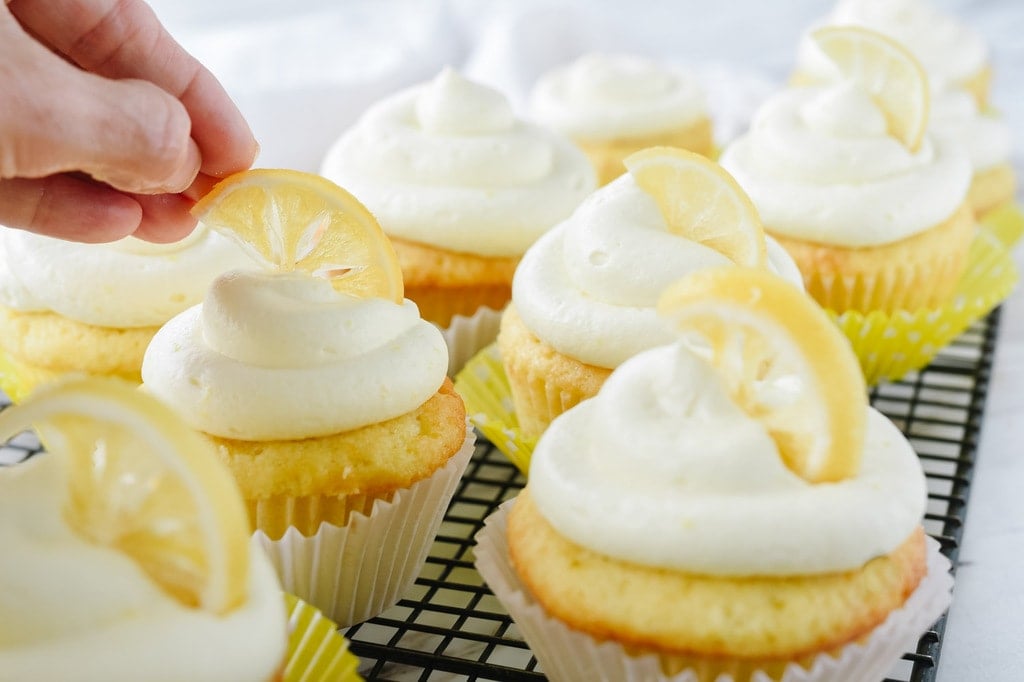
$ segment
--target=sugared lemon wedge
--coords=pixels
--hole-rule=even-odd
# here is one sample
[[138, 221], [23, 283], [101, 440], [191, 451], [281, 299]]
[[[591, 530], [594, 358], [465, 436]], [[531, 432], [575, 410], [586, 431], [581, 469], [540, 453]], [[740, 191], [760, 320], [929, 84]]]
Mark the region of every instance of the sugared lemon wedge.
[[898, 139], [910, 150], [915, 152], [919, 149], [928, 125], [930, 103], [929, 86], [926, 72], [913, 55], [900, 44], [877, 32], [857, 26], [829, 26], [813, 31], [812, 36], [820, 48], [836, 65], [845, 78], [850, 78], [869, 93], [886, 116], [889, 133]]
[[765, 425], [788, 468], [811, 482], [836, 481], [855, 475], [859, 471], [865, 424], [867, 399], [863, 376], [848, 342], [823, 310], [797, 288], [765, 270], [727, 267], [698, 271], [678, 281], [664, 292], [658, 304], [658, 312], [673, 322], [689, 346], [718, 368], [733, 399], [742, 409]]
[[244, 603], [248, 582], [250, 525], [236, 484], [207, 443], [154, 398], [119, 380], [75, 377], [41, 388], [23, 403], [0, 412], [0, 443], [33, 426], [50, 452], [40, 456], [68, 458], [69, 486], [64, 513], [70, 527], [89, 541], [124, 554], [168, 594], [186, 606], [223, 614]]
[[337, 290], [360, 297], [381, 297], [401, 303], [403, 299], [402, 275], [393, 247], [374, 216], [352, 195], [332, 182], [317, 175], [290, 170], [256, 169], [233, 174], [220, 182], [192, 208], [192, 214], [208, 226], [237, 238], [265, 261], [282, 271], [297, 270], [328, 278]]
[[765, 264], [766, 252], [764, 231], [755, 207], [738, 183], [719, 165], [698, 154], [673, 147], [653, 147], [634, 153], [623, 161], [639, 187], [654, 198], [672, 232], [715, 249], [740, 265], [757, 267]]

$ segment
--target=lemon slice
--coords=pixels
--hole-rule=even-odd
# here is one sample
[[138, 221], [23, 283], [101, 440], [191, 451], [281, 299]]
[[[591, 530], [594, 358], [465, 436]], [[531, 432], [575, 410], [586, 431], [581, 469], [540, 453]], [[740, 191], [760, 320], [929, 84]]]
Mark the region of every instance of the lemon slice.
[[317, 175], [290, 170], [258, 169], [236, 173], [221, 181], [193, 207], [192, 214], [206, 225], [237, 238], [265, 261], [283, 271], [299, 270], [330, 279], [337, 290], [360, 297], [381, 297], [401, 303], [403, 299], [402, 275], [393, 247], [374, 217], [355, 197], [329, 180]]
[[223, 614], [244, 602], [248, 582], [250, 529], [247, 515], [234, 481], [207, 443], [157, 400], [118, 380], [75, 377], [42, 388], [23, 403], [0, 412], [0, 443], [33, 425], [51, 454], [43, 455], [68, 457], [69, 485], [64, 514], [70, 526], [86, 540], [126, 554], [163, 590], [184, 605]]
[[898, 139], [911, 151], [915, 152], [919, 149], [927, 128], [930, 104], [929, 85], [926, 72], [913, 55], [900, 44], [877, 32], [857, 26], [831, 26], [818, 29], [811, 35], [821, 49], [836, 65], [844, 77], [852, 79], [869, 93], [886, 116], [889, 133]]
[[664, 292], [658, 304], [659, 313], [673, 321], [690, 347], [718, 368], [735, 403], [766, 426], [788, 468], [811, 482], [836, 481], [855, 475], [859, 471], [866, 416], [867, 397], [863, 375], [847, 341], [822, 309], [796, 287], [764, 270], [725, 267], [698, 271], [678, 281]]
[[765, 263], [766, 251], [764, 231], [755, 207], [738, 183], [719, 165], [698, 154], [673, 147], [652, 147], [632, 154], [623, 161], [639, 187], [654, 198], [672, 232], [715, 249], [740, 265], [759, 267]]

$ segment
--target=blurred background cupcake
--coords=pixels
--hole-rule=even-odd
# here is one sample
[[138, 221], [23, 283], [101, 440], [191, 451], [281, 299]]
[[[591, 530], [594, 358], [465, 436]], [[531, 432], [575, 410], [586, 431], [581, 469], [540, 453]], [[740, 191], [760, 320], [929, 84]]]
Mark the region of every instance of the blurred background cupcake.
[[535, 85], [530, 96], [530, 113], [535, 120], [570, 137], [589, 157], [597, 172], [599, 185], [605, 185], [626, 171], [622, 161], [632, 153], [651, 146], [673, 146], [711, 157], [714, 151], [712, 124], [702, 90], [695, 76], [680, 67], [634, 55], [587, 53], [569, 64], [558, 67], [544, 74]]
[[500, 311], [509, 300], [513, 270], [524, 252], [538, 237], [569, 214], [595, 186], [595, 176], [585, 156], [565, 137], [517, 119], [503, 94], [466, 79], [452, 69], [444, 69], [435, 79], [396, 94], [373, 105], [328, 151], [320, 172], [351, 191], [374, 213], [393, 242], [402, 269], [407, 296], [417, 304], [424, 318], [446, 328], [454, 315], [473, 316], [481, 307]]
[[15, 401], [39, 384], [68, 372], [83, 372], [91, 375], [120, 377], [138, 383], [143, 352], [158, 328], [173, 316], [200, 301], [211, 280], [224, 271], [254, 263], [239, 246], [200, 225], [186, 239], [173, 244], [154, 244], [130, 237], [108, 244], [82, 244], [0, 227], [0, 386]]
[[[828, 25], [841, 26], [848, 25], [861, 26], [878, 32], [905, 46], [925, 68], [934, 90], [961, 89], [970, 93], [982, 109], [988, 105], [992, 73], [988, 49], [981, 34], [955, 16], [944, 11], [931, 0], [840, 0], [826, 17], [816, 23], [815, 27]], [[799, 85], [831, 80], [835, 72], [834, 66], [807, 33], [801, 39], [796, 69], [791, 79], [795, 85]]]
[[768, 233], [775, 237], [796, 261], [809, 293], [823, 306], [840, 313], [847, 310], [890, 312], [940, 306], [949, 300], [966, 266], [968, 247], [975, 235], [974, 217], [967, 196], [972, 174], [970, 159], [959, 141], [929, 128], [928, 82], [918, 63], [901, 46], [875, 32], [857, 28], [825, 28], [814, 35], [845, 75], [830, 84], [787, 89], [770, 98], [757, 113], [750, 130], [725, 149], [720, 160], [753, 200]]
[[1013, 202], [1017, 183], [1011, 160], [1011, 131], [1005, 120], [990, 110], [981, 111], [973, 97], [964, 90], [946, 90], [941, 92], [933, 92], [931, 98], [931, 125], [933, 129], [957, 139], [966, 149], [972, 165], [973, 174], [968, 193], [968, 201], [977, 218], [982, 220], [993, 211]]

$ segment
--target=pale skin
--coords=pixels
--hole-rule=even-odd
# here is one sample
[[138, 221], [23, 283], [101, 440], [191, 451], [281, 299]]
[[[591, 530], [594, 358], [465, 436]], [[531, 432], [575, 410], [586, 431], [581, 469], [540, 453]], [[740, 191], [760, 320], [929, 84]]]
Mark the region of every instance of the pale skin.
[[244, 119], [213, 75], [176, 43], [143, 0], [4, 0], [0, 17], [0, 224], [82, 242], [106, 242], [130, 235], [157, 242], [175, 242], [190, 233], [196, 223], [187, 211], [220, 177], [250, 167], [259, 148]]

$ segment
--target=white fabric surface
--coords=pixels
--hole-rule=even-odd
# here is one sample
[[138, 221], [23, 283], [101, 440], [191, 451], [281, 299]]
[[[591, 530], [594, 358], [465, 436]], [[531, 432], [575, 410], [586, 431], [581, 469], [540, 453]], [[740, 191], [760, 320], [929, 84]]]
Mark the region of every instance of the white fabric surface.
[[[446, 0], [308, 0], [302, 3], [283, 3], [266, 0], [158, 0], [151, 3], [179, 41], [215, 71], [248, 117], [263, 147], [257, 164], [315, 170], [326, 147], [370, 103], [386, 93], [429, 77], [446, 64], [462, 67], [467, 74], [501, 88], [520, 107], [533, 80], [545, 69], [591, 49], [630, 51], [695, 65], [707, 87], [720, 141], [739, 133], [759, 100], [783, 81], [792, 64], [801, 29], [830, 9], [832, 0], [790, 0], [784, 3], [731, 0], [717, 4], [700, 0]], [[1019, 290], [1006, 304], [971, 495], [954, 600], [941, 653], [938, 682], [1024, 679], [1024, 586], [1017, 566], [1024, 560], [1024, 459], [1018, 450], [1024, 435], [1024, 319], [1024, 291]], [[1013, 127], [1015, 168], [1024, 177], [1024, 3], [1019, 0], [932, 0], [980, 29], [991, 47], [996, 74], [993, 101]], [[1018, 267], [1024, 267], [1024, 256], [1017, 252]]]

